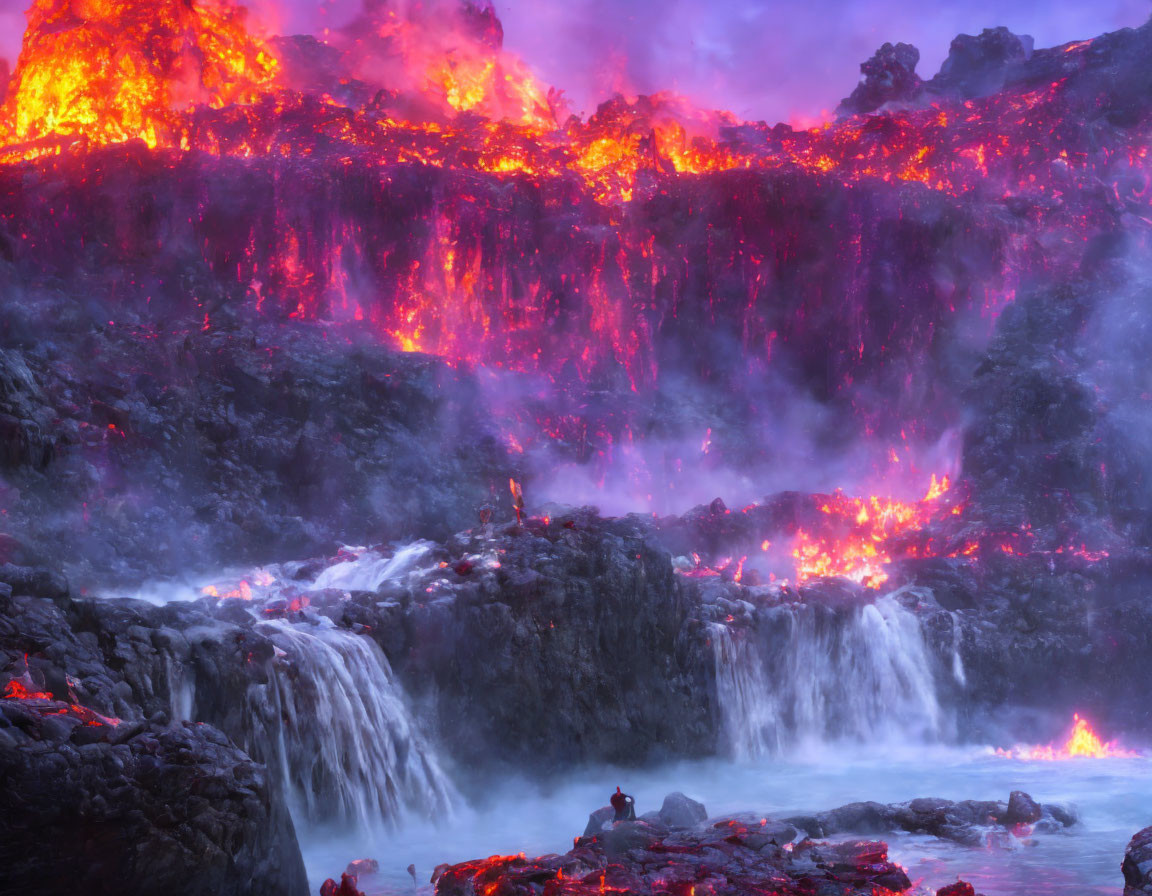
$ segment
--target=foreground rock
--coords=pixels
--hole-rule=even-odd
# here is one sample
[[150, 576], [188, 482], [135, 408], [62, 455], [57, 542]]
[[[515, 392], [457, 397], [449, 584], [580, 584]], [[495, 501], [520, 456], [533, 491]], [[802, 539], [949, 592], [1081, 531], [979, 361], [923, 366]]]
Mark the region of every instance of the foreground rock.
[[813, 837], [827, 837], [846, 833], [877, 834], [898, 831], [930, 835], [970, 846], [986, 845], [997, 835], [1011, 833], [1021, 836], [1035, 832], [1049, 832], [1063, 829], [1076, 823], [1076, 815], [1064, 807], [1037, 803], [1027, 794], [1014, 790], [1008, 802], [967, 800], [958, 802], [935, 798], [921, 798], [887, 805], [874, 802], [857, 802], [816, 814], [789, 818], [788, 822]]
[[436, 879], [436, 896], [472, 896], [478, 892], [498, 896], [592, 896], [609, 890], [644, 896], [652, 894], [721, 894], [771, 893], [780, 896], [873, 896], [877, 893], [903, 893], [912, 886], [903, 869], [889, 861], [886, 844], [879, 842], [820, 843], [806, 840], [792, 848], [785, 828], [730, 817], [705, 828], [673, 830], [653, 821], [622, 822], [599, 837], [579, 837], [570, 853], [533, 858], [498, 856], [451, 866]]
[[1145, 896], [1152, 893], [1152, 827], [1148, 827], [1137, 833], [1132, 839], [1127, 847], [1122, 865], [1122, 871], [1125, 883], [1124, 896]]
[[115, 602], [77, 603], [66, 597], [66, 584], [34, 571], [5, 568], [0, 593], [0, 865], [5, 891], [47, 894], [179, 893], [183, 894], [297, 896], [308, 889], [293, 829], [264, 768], [213, 726], [174, 720], [165, 671], [177, 633], [162, 626], [160, 609]]

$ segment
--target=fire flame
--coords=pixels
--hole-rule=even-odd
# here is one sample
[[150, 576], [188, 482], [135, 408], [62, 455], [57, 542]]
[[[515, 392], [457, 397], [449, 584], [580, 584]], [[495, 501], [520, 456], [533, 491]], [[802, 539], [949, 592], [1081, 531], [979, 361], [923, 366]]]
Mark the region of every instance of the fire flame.
[[216, 110], [234, 102], [252, 102], [273, 86], [278, 63], [260, 41], [251, 36], [245, 28], [243, 11], [224, 0], [148, 0], [36, 0], [28, 12], [28, 25], [4, 114], [6, 143], [46, 143], [46, 138], [82, 138], [92, 146], [142, 139], [149, 147], [176, 147], [187, 141], [181, 114], [200, 104]]
[[1077, 713], [1073, 718], [1073, 726], [1068, 738], [1062, 745], [1052, 745], [1028, 747], [1020, 747], [1010, 750], [996, 749], [997, 755], [1017, 759], [1051, 761], [1079, 758], [1107, 758], [1114, 757], [1129, 758], [1141, 755], [1137, 752], [1125, 750], [1117, 746], [1115, 741], [1103, 741], [1096, 733], [1088, 722]]
[[843, 577], [872, 588], [878, 588], [890, 578], [884, 568], [893, 561], [892, 541], [920, 529], [942, 511], [940, 500], [950, 489], [950, 479], [933, 475], [926, 496], [918, 502], [904, 502], [882, 497], [851, 498], [838, 491], [820, 508], [829, 518], [828, 526], [817, 533], [798, 530], [792, 555], [796, 562], [798, 581], [802, 582], [821, 577]]

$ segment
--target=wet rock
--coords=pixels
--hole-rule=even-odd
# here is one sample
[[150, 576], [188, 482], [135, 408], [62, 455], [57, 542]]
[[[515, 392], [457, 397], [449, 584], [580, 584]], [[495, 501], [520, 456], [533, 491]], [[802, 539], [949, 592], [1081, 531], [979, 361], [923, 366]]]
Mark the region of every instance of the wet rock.
[[[263, 769], [208, 726], [188, 725], [146, 730], [118, 744], [96, 739], [83, 744], [43, 740], [48, 729], [40, 729], [40, 739], [18, 734], [16, 743], [0, 748], [0, 813], [4, 816], [5, 835], [0, 844], [5, 883], [13, 889], [46, 894], [158, 892], [198, 894], [305, 894], [306, 880], [290, 825], [278, 820]], [[73, 730], [95, 730], [86, 724]]]
[[977, 896], [972, 885], [964, 881], [960, 880], [955, 883], [948, 885], [937, 890], [936, 896]]
[[920, 798], [897, 804], [855, 803], [812, 815], [789, 818], [788, 822], [812, 836], [826, 837], [844, 833], [876, 834], [897, 831], [928, 834], [967, 846], [978, 847], [986, 843], [989, 834], [1009, 836], [1020, 826], [1036, 824], [1035, 831], [1058, 831], [1077, 823], [1075, 814], [1059, 806], [1038, 804], [1023, 792], [1013, 792], [1015, 810], [1011, 810], [1012, 803], [972, 800], [955, 802], [938, 798]]
[[662, 822], [670, 827], [676, 827], [690, 828], [702, 823], [707, 819], [707, 812], [703, 804], [690, 798], [679, 792], [674, 792], [666, 796], [659, 811], [659, 817]]
[[1126, 849], [1121, 868], [1125, 885], [1124, 896], [1145, 896], [1152, 893], [1152, 826], [1142, 830], [1133, 836]]
[[889, 861], [885, 843], [859, 842], [830, 844], [807, 841], [789, 852], [763, 840], [762, 825], [735, 816], [704, 828], [655, 831], [640, 822], [618, 824], [611, 834], [620, 836], [620, 843], [610, 843], [601, 837], [577, 839], [574, 849], [564, 856], [544, 856], [533, 859], [497, 856], [447, 867], [436, 882], [437, 896], [466, 896], [482, 892], [524, 896], [538, 892], [590, 896], [609, 890], [643, 896], [702, 888], [715, 893], [771, 892], [777, 896], [873, 896], [877, 892], [905, 893], [911, 886], [903, 870]]
[[1013, 791], [1010, 796], [1006, 812], [1000, 821], [1005, 825], [1011, 827], [1017, 825], [1029, 825], [1039, 821], [1043, 814], [1041, 807], [1028, 794], [1021, 791]]
[[357, 876], [347, 873], [343, 873], [339, 885], [332, 879], [327, 879], [320, 888], [320, 896], [365, 896], [365, 894], [357, 888]]
[[610, 806], [606, 806], [591, 812], [583, 836], [590, 837], [598, 836], [615, 817], [615, 810]]

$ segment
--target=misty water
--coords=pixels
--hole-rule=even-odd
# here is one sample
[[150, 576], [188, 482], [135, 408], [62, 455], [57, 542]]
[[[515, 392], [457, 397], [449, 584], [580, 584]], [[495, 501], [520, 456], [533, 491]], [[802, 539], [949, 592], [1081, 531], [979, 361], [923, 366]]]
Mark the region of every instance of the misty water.
[[983, 848], [964, 847], [928, 836], [900, 834], [869, 838], [845, 837], [832, 839], [886, 839], [894, 860], [902, 864], [917, 886], [911, 893], [930, 893], [961, 876], [987, 896], [1019, 896], [1025, 892], [1053, 896], [1115, 896], [1122, 892], [1121, 859], [1132, 834], [1149, 823], [1149, 796], [1152, 792], [1152, 762], [1142, 758], [1077, 759], [1053, 762], [1030, 762], [1005, 758], [981, 748], [908, 747], [897, 749], [810, 747], [798, 758], [739, 763], [721, 760], [674, 764], [641, 771], [608, 769], [575, 771], [544, 784], [508, 781], [489, 786], [481, 805], [459, 807], [435, 824], [409, 818], [391, 833], [299, 831], [308, 872], [314, 888], [355, 858], [370, 857], [380, 862], [380, 873], [360, 881], [366, 894], [411, 891], [414, 885], [405, 868], [414, 863], [419, 885], [425, 886], [435, 865], [498, 854], [566, 852], [587, 823], [588, 813], [604, 804], [616, 785], [635, 795], [639, 814], [658, 808], [667, 793], [678, 789], [704, 803], [711, 817], [747, 811], [778, 818], [861, 800], [892, 802], [928, 796], [952, 799], [1006, 799], [1011, 790], [1021, 789], [1040, 801], [1075, 806], [1081, 821], [1066, 832], [998, 840]]
[[[267, 726], [287, 714], [275, 751], [313, 891], [357, 858], [376, 859], [381, 871], [359, 881], [366, 894], [413, 892], [408, 864], [416, 866], [416, 888], [427, 888], [434, 866], [494, 855], [564, 853], [617, 785], [635, 796], [638, 814], [658, 809], [665, 795], [678, 790], [703, 803], [713, 818], [743, 812], [780, 819], [861, 801], [900, 802], [924, 796], [960, 800], [1006, 800], [1013, 789], [1077, 810], [1080, 822], [1067, 831], [1018, 837], [990, 831], [985, 847], [971, 848], [924, 835], [845, 836], [827, 839], [884, 839], [915, 885], [912, 894], [934, 894], [938, 888], [963, 877], [986, 896], [1121, 894], [1120, 862], [1131, 835], [1151, 822], [1152, 764], [1148, 757], [1029, 761], [996, 754], [991, 746], [965, 745], [950, 711], [939, 704], [918, 621], [892, 594], [817, 626], [807, 605], [777, 607], [769, 618], [784, 623], [771, 638], [735, 637], [720, 625], [712, 632], [724, 739], [730, 756], [642, 769], [576, 768], [544, 780], [483, 778], [442, 758], [377, 645], [318, 616], [260, 623], [294, 670], [290, 676], [277, 674]], [[416, 542], [385, 552], [346, 547], [342, 558], [296, 588], [375, 591], [385, 582], [413, 584], [435, 568], [428, 543]], [[291, 593], [289, 566], [247, 572], [254, 616], [267, 601]], [[200, 586], [143, 594], [157, 601], [189, 599], [202, 593]], [[962, 682], [965, 674], [957, 656], [947, 674]], [[842, 739], [828, 744], [833, 729]]]

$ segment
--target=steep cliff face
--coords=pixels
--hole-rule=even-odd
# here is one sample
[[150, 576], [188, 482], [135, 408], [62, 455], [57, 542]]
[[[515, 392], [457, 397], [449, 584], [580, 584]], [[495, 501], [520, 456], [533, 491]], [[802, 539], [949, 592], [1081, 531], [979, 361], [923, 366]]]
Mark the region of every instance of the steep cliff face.
[[6, 682], [0, 702], [0, 779], [3, 783], [3, 855], [6, 885], [52, 894], [142, 892], [305, 894], [307, 883], [291, 823], [277, 787], [265, 770], [211, 725], [172, 717], [173, 694], [167, 693], [174, 642], [183, 637], [158, 614], [141, 608], [78, 605], [56, 589], [35, 585], [9, 567], [4, 577], [17, 583], [3, 586], [0, 651]]

